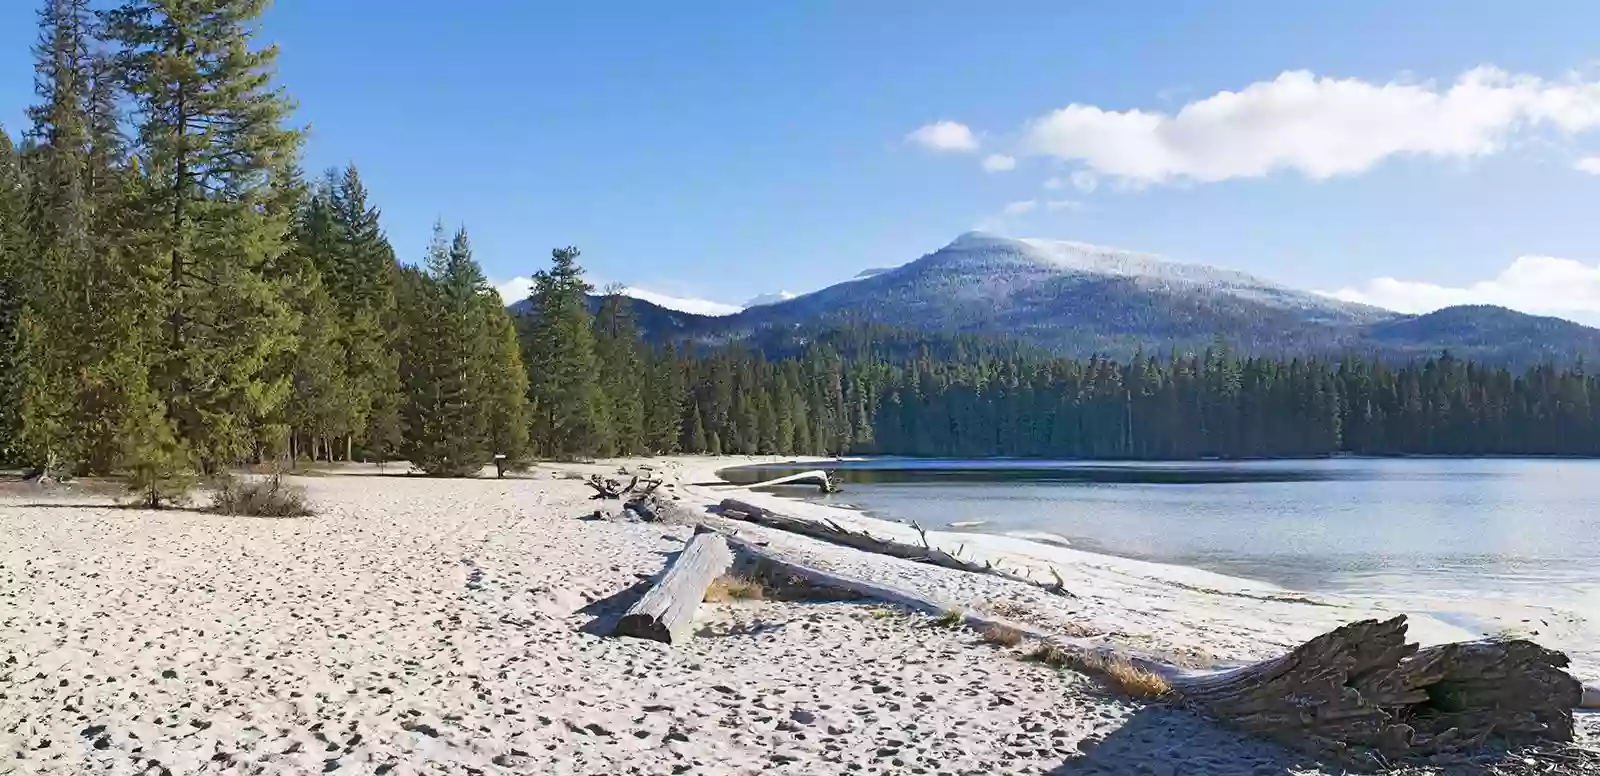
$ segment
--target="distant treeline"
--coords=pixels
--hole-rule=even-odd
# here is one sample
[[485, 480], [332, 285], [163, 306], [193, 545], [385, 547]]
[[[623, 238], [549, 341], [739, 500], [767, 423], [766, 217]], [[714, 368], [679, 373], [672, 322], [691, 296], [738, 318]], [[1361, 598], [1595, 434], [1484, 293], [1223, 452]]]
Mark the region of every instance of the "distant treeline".
[[1360, 361], [1239, 359], [1220, 346], [1199, 355], [1077, 361], [1052, 358], [1017, 344], [847, 325], [819, 331], [769, 330], [720, 349], [642, 341], [627, 300], [612, 294], [592, 313], [576, 249], [555, 250], [520, 315], [511, 316], [474, 259], [467, 232], [437, 229], [423, 262], [400, 264], [359, 173], [351, 166], [308, 181], [298, 167], [301, 134], [289, 124], [290, 102], [272, 82], [274, 51], [252, 40], [260, 2], [222, 3], [204, 13], [174, 12], [170, 3], [130, 0], [97, 12], [84, 0], [44, 0], [35, 55], [36, 100], [20, 143], [0, 129], [0, 462], [88, 474], [131, 473], [144, 482], [251, 461], [290, 458], [409, 460], [432, 474], [472, 473], [499, 455], [509, 460], [669, 452], [1158, 458], [1418, 453], [1595, 455], [1600, 452], [1595, 380], [1577, 369], [1536, 368], [1516, 375], [1443, 356], [1397, 369]]
[[1600, 455], [1600, 410], [1589, 397], [1600, 396], [1600, 381], [1578, 369], [1539, 367], [1520, 373], [1478, 366], [1446, 355], [1399, 367], [1353, 358], [1337, 361], [1239, 358], [1220, 346], [1195, 355], [1139, 356], [1125, 363], [1105, 359], [1071, 360], [1020, 354], [1008, 347], [989, 354], [968, 344], [956, 358], [906, 353], [903, 343], [918, 335], [879, 331], [880, 341], [864, 340], [867, 330], [839, 330], [797, 357], [771, 361], [755, 353], [725, 352], [685, 364], [690, 397], [682, 445], [688, 451], [755, 453], [868, 453], [928, 456], [1003, 456], [1146, 459], [1410, 454], [1479, 455]]

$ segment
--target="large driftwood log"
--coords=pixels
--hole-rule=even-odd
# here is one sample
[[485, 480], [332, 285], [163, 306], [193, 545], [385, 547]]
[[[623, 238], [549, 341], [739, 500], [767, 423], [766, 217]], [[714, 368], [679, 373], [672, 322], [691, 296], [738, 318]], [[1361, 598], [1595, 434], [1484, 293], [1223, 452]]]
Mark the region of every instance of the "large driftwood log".
[[1170, 686], [1169, 698], [1243, 731], [1361, 769], [1374, 769], [1402, 759], [1444, 762], [1479, 749], [1493, 737], [1510, 744], [1573, 740], [1573, 709], [1581, 703], [1582, 687], [1562, 669], [1569, 663], [1564, 655], [1521, 640], [1456, 643], [1421, 649], [1406, 642], [1406, 617], [1350, 623], [1313, 639], [1283, 656], [1224, 671], [1192, 672], [1158, 661], [951, 606], [905, 590], [795, 563], [754, 542], [731, 536], [727, 541], [743, 558], [750, 558], [767, 571], [931, 614], [957, 613], [965, 624], [980, 629], [1003, 625], [1045, 645], [1068, 664], [1087, 667], [1125, 665], [1160, 676]]
[[617, 625], [615, 635], [650, 639], [670, 644], [680, 644], [690, 638], [694, 615], [712, 581], [725, 572], [731, 564], [732, 556], [724, 539], [713, 531], [697, 530], [682, 552], [670, 562], [641, 599], [628, 609]]
[[720, 503], [719, 512], [722, 516], [817, 539], [861, 550], [972, 573], [994, 575], [1040, 588], [1053, 594], [1074, 597], [1058, 576], [1052, 582], [1043, 582], [999, 568], [992, 564], [960, 559], [948, 552], [930, 545], [923, 530], [913, 525], [923, 537], [921, 546], [875, 537], [864, 531], [851, 531], [831, 521], [824, 523], [788, 517], [749, 503], [729, 498]]
[[811, 470], [781, 477], [745, 486], [750, 489], [763, 489], [780, 486], [807, 485], [816, 485], [825, 493], [831, 493], [838, 492], [839, 488], [837, 484], [824, 470]]

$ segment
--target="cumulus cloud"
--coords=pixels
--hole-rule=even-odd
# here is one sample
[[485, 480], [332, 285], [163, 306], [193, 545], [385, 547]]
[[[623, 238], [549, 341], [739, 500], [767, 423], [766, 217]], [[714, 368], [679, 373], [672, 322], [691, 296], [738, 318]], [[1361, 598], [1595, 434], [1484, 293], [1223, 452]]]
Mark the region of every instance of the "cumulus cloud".
[[978, 150], [979, 145], [978, 139], [966, 125], [948, 120], [940, 120], [920, 127], [907, 135], [906, 140], [931, 151], [944, 152], [970, 152]]
[[1038, 207], [1038, 202], [1035, 200], [1026, 200], [1008, 203], [1003, 209], [1003, 214], [1009, 216], [1026, 214], [1035, 211]]
[[[666, 308], [694, 314], [715, 316], [732, 314], [741, 311], [741, 307], [703, 299], [674, 296], [636, 287], [628, 286], [621, 289], [621, 294]], [[524, 300], [529, 296], [532, 286], [532, 279], [520, 276], [495, 285], [503, 301], [510, 304]]]
[[1600, 263], [1588, 264], [1575, 260], [1543, 256], [1524, 256], [1516, 259], [1495, 277], [1460, 287], [1443, 286], [1426, 282], [1401, 280], [1382, 276], [1359, 287], [1344, 288], [1325, 294], [1342, 300], [1369, 304], [1402, 312], [1421, 313], [1459, 304], [1492, 304], [1530, 313], [1560, 316], [1600, 324]]
[[531, 277], [518, 276], [510, 280], [496, 285], [495, 287], [503, 302], [510, 304], [526, 299], [530, 294], [532, 286]]
[[1579, 159], [1574, 166], [1576, 170], [1590, 174], [1600, 175], [1600, 156], [1592, 156]]
[[1016, 161], [1014, 157], [1000, 154], [993, 154], [984, 159], [982, 164], [984, 171], [993, 172], [1009, 171], [1014, 169], [1016, 165]]
[[1207, 182], [1293, 171], [1315, 180], [1360, 173], [1391, 156], [1470, 158], [1499, 153], [1517, 133], [1546, 127], [1570, 134], [1600, 128], [1600, 84], [1574, 76], [1559, 80], [1514, 74], [1487, 65], [1465, 72], [1447, 87], [1428, 82], [1392, 81], [1385, 83], [1320, 76], [1307, 71], [1286, 71], [1272, 80], [1253, 83], [1236, 92], [1225, 91], [1188, 103], [1174, 113], [1134, 109], [1121, 111], [1074, 103], [1034, 120], [1026, 127], [1024, 144], [1028, 151], [1082, 164], [1085, 171], [1134, 185], [1188, 181]]
[[1045, 203], [1046, 210], [1051, 212], [1064, 211], [1074, 211], [1081, 210], [1083, 206], [1081, 202], [1074, 200], [1052, 200]]
[[1071, 177], [1072, 184], [1079, 191], [1085, 193], [1092, 193], [1098, 187], [1099, 179], [1095, 173], [1087, 170], [1080, 170], [1074, 172]]

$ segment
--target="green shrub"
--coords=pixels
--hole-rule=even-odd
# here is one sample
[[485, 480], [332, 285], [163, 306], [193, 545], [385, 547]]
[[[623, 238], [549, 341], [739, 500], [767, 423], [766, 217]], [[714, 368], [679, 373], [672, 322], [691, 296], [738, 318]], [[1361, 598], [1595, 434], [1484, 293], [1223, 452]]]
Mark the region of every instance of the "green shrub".
[[283, 482], [281, 473], [274, 473], [268, 477], [243, 479], [231, 476], [223, 477], [216, 485], [211, 511], [221, 514], [239, 516], [280, 517], [306, 517], [314, 514], [308, 502], [304, 488]]

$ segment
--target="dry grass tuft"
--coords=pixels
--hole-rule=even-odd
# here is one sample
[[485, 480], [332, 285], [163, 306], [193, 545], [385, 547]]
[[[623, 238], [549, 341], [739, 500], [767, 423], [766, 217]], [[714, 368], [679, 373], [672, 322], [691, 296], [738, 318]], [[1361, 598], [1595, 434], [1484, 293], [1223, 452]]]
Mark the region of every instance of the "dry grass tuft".
[[1044, 644], [1029, 655], [1030, 659], [1058, 668], [1067, 668], [1095, 677], [1114, 690], [1129, 697], [1149, 699], [1157, 699], [1165, 697], [1171, 693], [1171, 687], [1163, 677], [1134, 665], [1123, 657], [1093, 652], [1084, 652], [1063, 650], [1054, 645]]
[[761, 600], [766, 598], [766, 592], [761, 582], [744, 576], [725, 574], [714, 580], [708, 588], [704, 598], [705, 602], [722, 602], [744, 600]]
[[314, 514], [302, 486], [283, 483], [281, 475], [275, 474], [262, 479], [225, 477], [217, 481], [211, 511], [224, 515], [270, 517], [306, 517]]
[[1015, 647], [1023, 641], [1023, 634], [1015, 628], [1002, 624], [997, 623], [984, 628], [980, 633], [982, 640], [987, 643], [1007, 647]]

